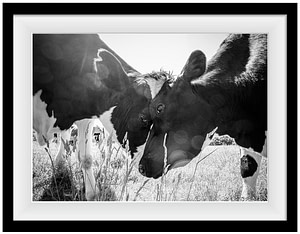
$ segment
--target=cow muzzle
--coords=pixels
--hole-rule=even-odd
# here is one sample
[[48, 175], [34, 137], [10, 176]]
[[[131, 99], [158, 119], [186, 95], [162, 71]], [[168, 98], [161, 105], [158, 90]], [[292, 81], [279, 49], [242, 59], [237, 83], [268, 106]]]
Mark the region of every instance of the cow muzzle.
[[142, 175], [147, 177], [151, 177], [155, 179], [161, 176], [163, 171], [163, 160], [161, 163], [153, 162], [153, 159], [149, 157], [151, 155], [146, 155], [141, 158], [138, 169], [139, 169], [139, 171]]

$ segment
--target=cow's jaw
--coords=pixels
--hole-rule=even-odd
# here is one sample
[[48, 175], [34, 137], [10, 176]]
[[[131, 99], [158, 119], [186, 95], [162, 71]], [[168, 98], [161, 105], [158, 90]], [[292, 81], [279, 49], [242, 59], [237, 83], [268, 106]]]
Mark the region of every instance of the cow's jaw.
[[41, 146], [46, 144], [53, 136], [54, 132], [57, 132], [61, 130], [57, 127], [54, 128], [54, 123], [55, 125], [56, 119], [53, 113], [52, 112], [52, 116], [49, 116], [46, 110], [47, 106], [47, 104], [41, 100], [41, 98], [42, 90], [39, 90], [33, 97], [33, 128], [36, 130], [37, 134], [38, 142]]

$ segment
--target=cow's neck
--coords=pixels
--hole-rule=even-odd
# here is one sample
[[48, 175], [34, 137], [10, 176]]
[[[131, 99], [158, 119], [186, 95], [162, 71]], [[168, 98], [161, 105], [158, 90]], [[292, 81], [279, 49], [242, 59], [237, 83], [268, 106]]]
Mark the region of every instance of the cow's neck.
[[125, 98], [125, 94], [123, 93], [117, 92], [119, 93], [114, 92], [104, 98], [108, 101], [106, 103], [101, 106], [105, 106], [105, 110], [100, 112], [102, 113], [99, 115], [98, 116], [103, 125], [107, 131], [111, 134], [113, 138], [117, 139], [116, 127], [115, 126], [112, 121], [112, 115], [116, 107], [117, 107], [122, 104], [120, 104], [122, 99]]
[[255, 82], [251, 81], [250, 82], [238, 83], [233, 82], [220, 85], [209, 85], [200, 89], [201, 96], [205, 98], [210, 105], [214, 114], [213, 119], [213, 127], [218, 127], [217, 134], [222, 135], [227, 134], [234, 138], [239, 145], [246, 147], [251, 147], [260, 150], [261, 142], [263, 146], [264, 139], [256, 139], [253, 141], [254, 136], [250, 135], [258, 131], [262, 131], [262, 136], [266, 128], [266, 114], [260, 114], [267, 110], [266, 103], [262, 103], [267, 98], [262, 95], [267, 95], [266, 86], [266, 82], [262, 81]]
[[106, 92], [100, 92], [98, 98], [99, 101], [97, 107], [99, 108], [98, 110], [99, 116], [103, 114], [104, 112], [109, 111], [112, 107], [117, 106], [121, 99], [122, 100], [124, 97], [124, 93], [120, 92], [110, 91], [110, 90]]
[[86, 118], [90, 118], [99, 117], [105, 113], [110, 112], [113, 107], [117, 106], [124, 97], [125, 96], [124, 92], [117, 92], [110, 89], [106, 89], [108, 90], [103, 90], [98, 92], [94, 97], [95, 103], [93, 107], [94, 108], [89, 108], [90, 112], [86, 111], [83, 115], [77, 116], [76, 115], [76, 119], [72, 119], [69, 123], [71, 127], [72, 123], [78, 120]]

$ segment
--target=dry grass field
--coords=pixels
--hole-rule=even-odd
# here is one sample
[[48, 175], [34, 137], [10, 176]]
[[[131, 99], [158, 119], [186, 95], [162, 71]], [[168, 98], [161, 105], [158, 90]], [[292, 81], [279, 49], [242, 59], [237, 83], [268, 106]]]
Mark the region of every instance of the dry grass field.
[[[158, 179], [150, 179], [142, 176], [137, 169], [137, 162], [133, 160], [113, 141], [103, 147], [103, 143], [100, 147], [95, 143], [93, 146], [94, 158], [94, 174], [100, 189], [100, 193], [98, 197], [98, 201], [239, 201], [242, 187], [242, 182], [240, 176], [239, 157], [239, 149], [236, 145], [220, 146], [208, 146], [201, 154], [196, 157], [187, 165], [183, 167], [170, 170], [166, 175]], [[49, 154], [33, 139], [32, 148], [32, 191], [33, 201], [85, 201], [84, 193], [83, 176], [77, 159], [73, 153], [67, 157], [64, 163], [55, 168], [51, 162], [58, 149], [59, 143], [52, 142], [50, 145], [50, 150]], [[257, 185], [257, 201], [267, 201], [267, 160], [263, 157]], [[204, 160], [198, 161], [207, 155], [208, 155]]]

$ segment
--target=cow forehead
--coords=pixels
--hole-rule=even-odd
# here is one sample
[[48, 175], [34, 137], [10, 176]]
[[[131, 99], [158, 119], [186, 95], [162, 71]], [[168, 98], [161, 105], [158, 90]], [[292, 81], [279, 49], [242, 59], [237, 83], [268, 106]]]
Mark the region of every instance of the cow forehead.
[[162, 79], [158, 80], [154, 78], [148, 77], [144, 79], [146, 80], [145, 81], [148, 85], [150, 89], [151, 94], [151, 98], [154, 99], [157, 95], [161, 89], [165, 82], [166, 81]]

